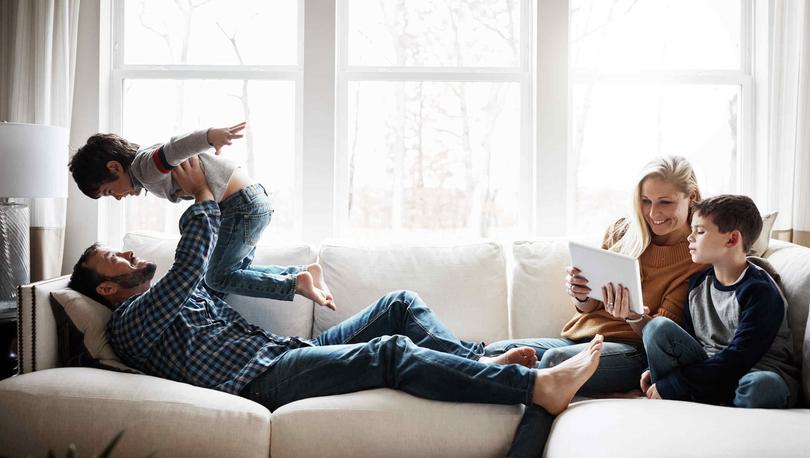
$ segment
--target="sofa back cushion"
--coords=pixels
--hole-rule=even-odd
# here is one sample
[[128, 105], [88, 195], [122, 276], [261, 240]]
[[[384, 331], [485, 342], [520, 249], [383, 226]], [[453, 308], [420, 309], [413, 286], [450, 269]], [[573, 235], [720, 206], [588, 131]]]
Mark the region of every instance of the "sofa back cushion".
[[488, 343], [508, 337], [507, 301], [507, 285], [504, 252], [501, 245], [494, 242], [475, 242], [437, 246], [384, 244], [374, 245], [334, 240], [323, 242], [320, 251], [320, 262], [324, 270], [324, 277], [334, 296], [337, 312], [320, 306], [315, 308], [314, 336], [356, 313], [388, 292], [405, 289], [417, 292], [445, 324], [461, 338]]
[[[510, 316], [513, 338], [558, 337], [564, 324], [576, 313], [566, 292], [564, 286], [566, 266], [570, 264], [568, 245], [569, 238], [550, 238], [527, 241], [517, 241], [513, 243], [513, 254], [514, 260], [510, 309]], [[573, 240], [598, 247], [600, 241], [598, 236], [573, 238]]]
[[806, 399], [810, 399], [810, 333], [807, 333], [808, 305], [810, 307], [810, 248], [778, 240], [771, 240], [769, 247], [764, 256], [776, 269], [780, 275], [784, 294], [788, 301], [788, 322], [794, 342], [794, 349], [797, 355], [800, 355], [803, 363], [803, 386]]
[[[313, 302], [301, 296], [296, 296], [292, 302], [280, 301], [236, 295], [229, 295], [225, 300], [249, 321], [273, 333], [307, 338], [311, 338]], [[162, 277], [171, 266], [180, 235], [171, 235], [149, 232], [134, 232], [126, 235], [124, 239], [124, 249], [133, 250], [138, 257], [157, 263], [155, 279]], [[257, 265], [306, 265], [316, 262], [316, 253], [312, 245], [300, 244], [289, 244], [258, 245], [253, 263]]]

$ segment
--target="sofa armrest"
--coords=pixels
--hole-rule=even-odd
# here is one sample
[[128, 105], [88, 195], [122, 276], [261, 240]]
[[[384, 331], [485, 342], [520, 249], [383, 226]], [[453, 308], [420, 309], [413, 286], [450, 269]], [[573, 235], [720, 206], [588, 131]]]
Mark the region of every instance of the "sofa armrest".
[[0, 381], [0, 452], [0, 456], [43, 456], [50, 449], [60, 456], [71, 443], [75, 444], [79, 456], [89, 456], [100, 452], [118, 432], [125, 431], [114, 452], [115, 456], [145, 456], [156, 451], [158, 456], [230, 457], [268, 457], [270, 449], [271, 413], [260, 404], [235, 395], [150, 376], [87, 368], [70, 367], [41, 370]]
[[19, 365], [18, 374], [56, 367], [58, 363], [58, 340], [55, 320], [50, 303], [50, 292], [66, 287], [69, 281], [69, 276], [60, 277], [20, 286], [18, 293], [18, 355]]

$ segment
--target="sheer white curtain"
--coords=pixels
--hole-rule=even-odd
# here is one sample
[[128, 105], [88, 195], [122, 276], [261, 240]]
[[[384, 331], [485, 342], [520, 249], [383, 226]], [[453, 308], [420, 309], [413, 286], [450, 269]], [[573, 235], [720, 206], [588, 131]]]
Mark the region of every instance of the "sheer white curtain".
[[769, 31], [771, 58], [769, 64], [770, 81], [768, 145], [767, 196], [768, 207], [779, 211], [772, 236], [810, 247], [810, 7], [805, 1], [785, 0], [774, 0], [771, 4]]
[[[0, 120], [70, 127], [80, 0], [0, 0]], [[56, 276], [61, 274], [65, 218], [65, 199], [32, 199], [30, 210], [31, 218], [31, 281]]]

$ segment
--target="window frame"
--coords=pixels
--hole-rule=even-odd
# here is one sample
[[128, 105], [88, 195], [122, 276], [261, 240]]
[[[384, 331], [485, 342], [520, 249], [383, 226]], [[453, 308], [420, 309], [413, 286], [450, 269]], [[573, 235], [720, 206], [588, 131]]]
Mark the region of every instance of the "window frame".
[[[429, 66], [419, 67], [348, 65], [348, 0], [336, 0], [338, 14], [336, 36], [336, 123], [335, 162], [336, 166], [335, 199], [336, 236], [341, 237], [350, 237], [357, 234], [350, 229], [348, 202], [348, 126], [348, 87], [353, 82], [420, 82], [507, 82], [518, 83], [521, 96], [520, 117], [520, 170], [518, 230], [527, 234], [532, 232], [532, 175], [526, 171], [531, 172], [533, 157], [531, 145], [533, 133], [532, 125], [534, 116], [532, 105], [534, 90], [533, 82], [534, 64], [534, 2], [530, 0], [519, 0], [521, 9], [520, 24], [520, 54], [518, 67], [466, 67], [462, 68]], [[394, 228], [390, 230], [392, 236], [412, 237], [420, 235], [420, 231], [410, 231]], [[366, 235], [361, 230], [359, 235]]]
[[[125, 0], [114, 0], [107, 12], [110, 17], [112, 26], [108, 33], [112, 44], [109, 50], [108, 79], [109, 83], [108, 92], [109, 111], [106, 115], [108, 130], [118, 133], [123, 132], [123, 89], [126, 80], [151, 79], [180, 80], [199, 80], [214, 79], [240, 81], [245, 80], [259, 80], [292, 82], [295, 86], [295, 102], [296, 130], [294, 134], [295, 142], [295, 164], [294, 195], [301, 195], [302, 181], [301, 153], [303, 136], [301, 119], [302, 115], [304, 74], [303, 70], [304, 50], [299, 44], [297, 52], [297, 65], [178, 65], [124, 64], [125, 43], [124, 22]], [[125, 200], [117, 201], [113, 199], [99, 199], [100, 224], [99, 230], [100, 242], [107, 244], [119, 244], [125, 234]], [[298, 44], [302, 43], [304, 35], [304, 0], [297, 0]], [[302, 208], [301, 201], [294, 204], [293, 233], [300, 234], [302, 222], [301, 214]]]
[[[347, 60], [348, 0], [298, 0], [298, 64], [284, 66], [124, 65], [123, 0], [117, 0], [106, 6], [101, 5], [99, 58], [101, 75], [99, 116], [101, 129], [121, 133], [123, 126], [123, 84], [126, 79], [162, 78], [175, 79], [245, 79], [293, 81], [296, 88], [295, 176], [294, 232], [300, 240], [317, 245], [327, 238], [349, 236], [347, 134], [348, 86], [351, 81], [417, 81], [422, 79], [449, 81], [511, 81], [519, 83], [521, 92], [519, 232], [527, 238], [569, 234], [573, 217], [568, 196], [575, 185], [575, 172], [570, 147], [573, 143], [571, 85], [588, 76], [569, 69], [568, 52], [568, 35], [569, 0], [521, 0], [521, 48], [520, 67], [513, 69], [473, 68], [392, 68], [349, 66]], [[760, 35], [761, 23], [768, 11], [761, 0], [739, 0], [742, 6], [741, 25], [740, 69], [736, 71], [703, 71], [647, 73], [642, 75], [604, 75], [602, 79], [634, 78], [638, 81], [698, 84], [738, 84], [741, 89], [741, 120], [733, 192], [752, 193], [758, 189], [756, 143], [764, 93], [755, 89], [755, 78], [761, 78], [762, 60], [754, 62], [753, 51], [761, 53], [768, 39]], [[99, 199], [99, 238], [102, 243], [120, 244], [124, 234], [124, 203], [111, 199]]]
[[[740, 67], [735, 70], [677, 70], [647, 71], [635, 73], [625, 73], [615, 72], [594, 76], [574, 68], [569, 69], [571, 74], [570, 81], [572, 86], [582, 82], [605, 83], [630, 83], [705, 85], [725, 85], [740, 87], [740, 126], [737, 139], [738, 148], [734, 162], [735, 168], [730, 178], [732, 188], [725, 191], [729, 193], [753, 193], [756, 186], [755, 165], [756, 165], [755, 144], [756, 98], [754, 70], [755, 20], [754, 0], [739, 0], [741, 9], [740, 20]], [[576, 191], [576, 179], [573, 168], [573, 151], [569, 151], [567, 177], [566, 196], [574, 196]], [[575, 219], [570, 205], [565, 205], [566, 217], [562, 232], [554, 235], [568, 234], [573, 227]], [[569, 144], [574, 145], [574, 130], [573, 109], [568, 114], [568, 123], [570, 130]], [[573, 107], [573, 91], [569, 92], [568, 106]]]

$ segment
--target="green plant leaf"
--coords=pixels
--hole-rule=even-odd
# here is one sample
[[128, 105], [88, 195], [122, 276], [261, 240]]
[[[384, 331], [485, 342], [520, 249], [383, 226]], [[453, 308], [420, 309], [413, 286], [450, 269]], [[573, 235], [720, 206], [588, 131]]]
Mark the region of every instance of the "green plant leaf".
[[123, 430], [116, 434], [116, 435], [112, 440], [98, 456], [98, 458], [109, 458], [110, 454], [117, 444], [125, 432]]

